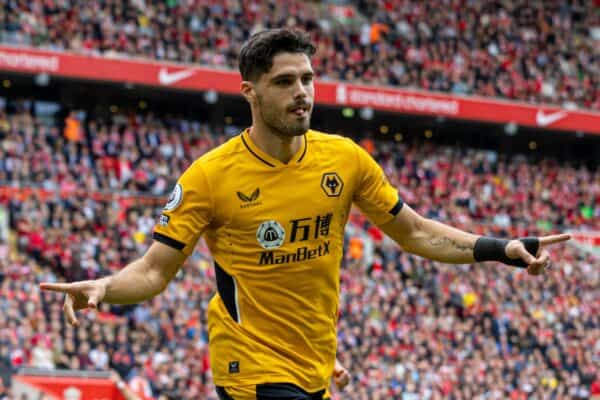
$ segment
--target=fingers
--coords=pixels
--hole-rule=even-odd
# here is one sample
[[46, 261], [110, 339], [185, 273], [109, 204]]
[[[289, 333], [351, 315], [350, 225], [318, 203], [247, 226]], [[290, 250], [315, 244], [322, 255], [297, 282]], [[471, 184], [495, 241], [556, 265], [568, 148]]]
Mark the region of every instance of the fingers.
[[90, 294], [87, 303], [87, 305], [89, 308], [96, 309], [101, 299], [99, 293], [95, 292]]
[[342, 371], [338, 371], [334, 372], [334, 382], [338, 390], [342, 390], [344, 387], [348, 385], [350, 379], [350, 375], [347, 370], [343, 369]]
[[522, 243], [519, 242], [519, 244], [516, 248], [517, 253], [520, 258], [528, 265], [531, 265], [536, 263], [536, 257], [528, 252]]
[[73, 304], [73, 296], [69, 294], [68, 293], [65, 297], [65, 302], [63, 306], [63, 310], [66, 318], [69, 324], [73, 326], [78, 326], [79, 324], [77, 319], [76, 318], [74, 309]]
[[73, 285], [69, 283], [52, 283], [44, 282], [39, 285], [40, 289], [59, 292], [68, 293], [73, 289]]
[[557, 235], [551, 235], [539, 238], [540, 244], [540, 246], [546, 246], [555, 244], [563, 242], [571, 239], [571, 235], [569, 234], [559, 234]]
[[527, 269], [529, 274], [534, 275], [538, 275], [544, 272], [545, 269], [549, 262], [550, 256], [549, 258], [549, 253], [546, 251], [542, 251], [540, 257], [536, 259], [533, 263], [529, 264], [528, 268]]
[[346, 386], [347, 386], [350, 380], [350, 375], [346, 368], [345, 369], [337, 358], [336, 358], [333, 375], [333, 380], [338, 390], [342, 390]]
[[73, 326], [78, 326], [79, 324], [77, 319], [76, 319], [74, 307], [74, 297], [71, 293], [73, 289], [73, 285], [69, 283], [49, 283], [45, 282], [39, 284], [40, 290], [45, 290], [58, 292], [62, 292], [66, 293], [65, 297], [65, 301], [63, 305], [63, 311], [68, 323]]
[[63, 310], [68, 323], [75, 326], [80, 325], [74, 313], [82, 309], [89, 308], [96, 309], [103, 298], [104, 292], [101, 285], [93, 281], [82, 281], [70, 283], [40, 283], [40, 289], [58, 292], [62, 292], [66, 293]]
[[572, 237], [568, 234], [561, 234], [557, 235], [551, 235], [539, 238], [540, 245], [535, 255], [528, 252], [522, 241], [518, 240], [511, 240], [506, 247], [506, 256], [511, 259], [515, 259], [520, 258], [527, 267], [529, 273], [533, 275], [538, 275], [544, 272], [545, 269], [549, 262], [549, 253], [542, 247], [563, 242], [568, 240]]

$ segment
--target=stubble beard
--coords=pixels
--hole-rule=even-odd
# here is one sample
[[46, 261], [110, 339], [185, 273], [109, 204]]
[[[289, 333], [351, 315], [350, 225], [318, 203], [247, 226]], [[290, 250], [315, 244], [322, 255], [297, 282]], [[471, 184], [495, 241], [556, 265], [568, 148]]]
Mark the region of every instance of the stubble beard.
[[264, 123], [273, 133], [280, 137], [292, 137], [304, 135], [310, 127], [310, 122], [311, 112], [309, 112], [306, 118], [302, 121], [293, 121], [290, 123], [286, 123], [285, 118], [287, 114], [286, 109], [281, 112], [272, 108], [264, 107], [262, 100], [259, 96], [258, 98], [259, 112]]

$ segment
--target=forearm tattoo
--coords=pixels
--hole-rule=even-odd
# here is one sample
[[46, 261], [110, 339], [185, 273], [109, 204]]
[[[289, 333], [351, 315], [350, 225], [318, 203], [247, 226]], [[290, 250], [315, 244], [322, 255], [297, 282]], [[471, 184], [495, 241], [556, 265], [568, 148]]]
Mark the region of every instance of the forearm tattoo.
[[429, 244], [434, 247], [445, 247], [449, 246], [459, 251], [473, 251], [474, 247], [467, 244], [461, 244], [450, 238], [446, 237], [434, 237], [429, 240]]

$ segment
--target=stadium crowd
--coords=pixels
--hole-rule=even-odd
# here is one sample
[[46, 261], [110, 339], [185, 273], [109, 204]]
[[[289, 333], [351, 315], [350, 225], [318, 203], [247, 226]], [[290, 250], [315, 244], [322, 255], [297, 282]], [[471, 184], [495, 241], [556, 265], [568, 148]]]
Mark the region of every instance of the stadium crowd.
[[[37, 282], [94, 278], [118, 269], [141, 254], [151, 241], [150, 233], [173, 181], [189, 162], [226, 139], [234, 129], [212, 128], [196, 121], [116, 116], [113, 121], [71, 121], [49, 125], [18, 106], [13, 112], [0, 111], [0, 201], [6, 207], [14, 235], [0, 240], [0, 375], [7, 376], [21, 366], [117, 371], [142, 398], [183, 399], [215, 399], [207, 352], [206, 305], [216, 288], [209, 250], [201, 243], [165, 292], [153, 300], [137, 306], [113, 307], [103, 304], [97, 312], [88, 312], [79, 329], [65, 326], [58, 294], [38, 291]], [[349, 388], [334, 399], [497, 399], [588, 398], [600, 395], [600, 273], [595, 258], [567, 245], [551, 254], [555, 265], [542, 280], [510, 268], [493, 265], [447, 266], [402, 253], [358, 212], [354, 212], [348, 226], [342, 272], [338, 356], [354, 376]], [[584, 227], [600, 230], [600, 171], [561, 165], [549, 158], [535, 165], [523, 156], [509, 156], [489, 151], [425, 144], [379, 141], [368, 137], [357, 140], [377, 159], [406, 202], [422, 214], [477, 233], [506, 236], [523, 236]]]
[[[0, 110], [0, 181], [12, 186], [29, 185], [71, 196], [71, 201], [81, 198], [81, 207], [52, 207], [53, 226], [68, 215], [92, 216], [103, 209], [87, 200], [90, 193], [142, 194], [164, 198], [187, 165], [211, 148], [220, 144], [243, 129], [230, 126], [214, 128], [200, 122], [181, 119], [160, 119], [151, 115], [114, 115], [110, 121], [101, 119], [80, 122], [73, 111], [63, 123], [47, 123], [33, 116], [33, 109], [28, 102], [17, 102], [13, 112]], [[409, 143], [389, 141], [376, 142], [370, 134], [359, 141], [379, 162], [392, 183], [399, 187], [403, 198], [423, 215], [452, 222], [462, 228], [478, 223], [491, 224], [500, 235], [527, 235], [526, 227], [536, 226], [545, 231], [575, 226], [600, 229], [600, 174], [585, 167], [562, 166], [552, 159], [540, 159], [534, 167], [524, 156], [506, 156], [493, 151], [477, 151], [463, 148], [434, 145], [431, 141], [423, 143]], [[143, 222], [151, 227], [154, 213], [143, 211]], [[30, 208], [41, 210], [39, 205]]]
[[600, 109], [600, 19], [597, 0], [521, 0], [495, 1], [437, 0], [424, 2], [412, 0], [364, 0], [343, 2], [343, 6], [291, 0], [281, 1], [199, 0], [29, 1], [6, 1], [0, 8], [0, 41], [15, 45], [26, 45], [114, 57], [133, 56], [230, 68], [235, 68], [241, 43], [257, 30], [281, 26], [294, 26], [310, 32], [318, 49], [313, 61], [318, 75], [323, 79], [336, 79], [380, 85], [390, 85], [455, 93], [523, 100], [528, 102], [557, 104], [567, 108]]

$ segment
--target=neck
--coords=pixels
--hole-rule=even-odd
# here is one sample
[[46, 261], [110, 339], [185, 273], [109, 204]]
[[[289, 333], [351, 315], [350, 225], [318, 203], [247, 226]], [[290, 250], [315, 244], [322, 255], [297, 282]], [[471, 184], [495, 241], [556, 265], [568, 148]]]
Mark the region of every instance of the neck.
[[254, 144], [264, 152], [272, 157], [277, 159], [283, 163], [288, 163], [292, 158], [300, 149], [303, 143], [303, 136], [296, 136], [288, 137], [277, 134], [262, 124], [258, 123], [254, 123], [250, 129], [249, 134]]

